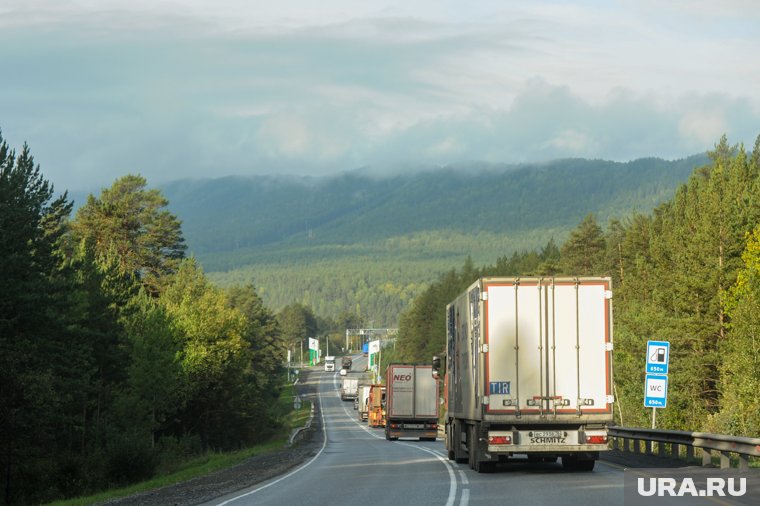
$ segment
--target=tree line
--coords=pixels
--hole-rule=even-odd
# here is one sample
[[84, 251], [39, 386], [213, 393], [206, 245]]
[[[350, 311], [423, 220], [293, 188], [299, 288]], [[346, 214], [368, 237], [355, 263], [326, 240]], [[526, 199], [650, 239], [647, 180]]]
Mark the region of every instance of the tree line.
[[499, 258], [495, 264], [476, 268], [470, 258], [461, 269], [445, 272], [419, 296], [401, 316], [396, 358], [425, 363], [445, 349], [445, 305], [480, 276], [502, 275], [506, 276], [605, 275], [613, 278], [615, 391], [618, 423], [633, 426], [648, 426], [650, 413], [643, 405], [646, 340], [665, 340], [671, 343], [668, 406], [657, 414], [660, 428], [712, 431], [754, 437], [760, 436], [760, 340], [757, 333], [760, 328], [760, 136], [749, 154], [742, 145], [730, 145], [724, 135], [709, 154], [709, 163], [695, 170], [687, 182], [678, 188], [672, 198], [655, 208], [650, 214], [635, 213], [601, 227], [592, 213], [586, 216], [559, 247], [551, 238], [540, 251], [524, 251]]
[[0, 349], [0, 481], [4, 503], [36, 503], [86, 493], [151, 477], [157, 471], [202, 451], [235, 449], [267, 439], [280, 424], [270, 407], [282, 383], [284, 345], [277, 317], [265, 306], [253, 285], [219, 288], [211, 284], [194, 258], [188, 258], [179, 220], [166, 209], [168, 203], [158, 190], [148, 189], [146, 179], [136, 175], [123, 176], [97, 197], [91, 195], [73, 218], [67, 193], [56, 197], [53, 187], [43, 176], [26, 143], [18, 153], [0, 136]]

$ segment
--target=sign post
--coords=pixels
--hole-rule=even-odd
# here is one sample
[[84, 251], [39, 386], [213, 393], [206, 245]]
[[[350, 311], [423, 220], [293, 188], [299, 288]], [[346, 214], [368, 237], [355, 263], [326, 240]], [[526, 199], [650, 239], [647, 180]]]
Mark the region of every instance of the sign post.
[[668, 368], [670, 343], [667, 341], [647, 341], [645, 387], [644, 406], [652, 408], [652, 430], [656, 425], [656, 409], [661, 409], [665, 408], [667, 404]]

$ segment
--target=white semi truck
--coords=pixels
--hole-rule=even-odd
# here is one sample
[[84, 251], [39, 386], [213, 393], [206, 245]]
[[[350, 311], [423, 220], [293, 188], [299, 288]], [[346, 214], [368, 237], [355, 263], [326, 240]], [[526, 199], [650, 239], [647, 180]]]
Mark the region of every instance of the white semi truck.
[[433, 376], [431, 365], [390, 364], [387, 369], [386, 376], [386, 414], [385, 435], [387, 440], [396, 440], [400, 437], [413, 437], [423, 441], [434, 441], [437, 437], [439, 401], [438, 380]]
[[356, 399], [358, 395], [359, 385], [359, 379], [355, 377], [350, 377], [346, 376], [348, 377], [343, 377], [341, 385], [340, 394], [341, 401], [352, 400]]
[[[491, 471], [496, 463], [517, 455], [526, 455], [529, 461], [554, 461], [561, 457], [564, 468], [591, 471], [601, 451], [607, 450], [607, 430], [613, 419], [612, 370], [612, 304], [611, 279], [604, 277], [486, 277], [478, 280], [447, 306], [447, 345], [445, 367], [446, 445], [449, 459], [468, 463], [478, 472]], [[440, 368], [440, 359], [435, 358], [434, 369]]]

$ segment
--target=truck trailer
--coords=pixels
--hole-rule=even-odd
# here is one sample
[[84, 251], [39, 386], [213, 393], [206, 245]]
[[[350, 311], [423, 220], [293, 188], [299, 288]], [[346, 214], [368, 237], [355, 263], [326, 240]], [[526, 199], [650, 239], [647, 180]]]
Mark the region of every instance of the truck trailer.
[[385, 436], [387, 440], [396, 440], [400, 437], [413, 437], [423, 441], [435, 441], [437, 437], [438, 419], [438, 380], [433, 377], [431, 365], [418, 365], [390, 364], [386, 372], [386, 413]]
[[340, 397], [342, 401], [353, 400], [357, 398], [359, 386], [359, 378], [346, 376], [342, 380], [340, 392]]
[[[564, 468], [591, 471], [601, 452], [607, 450], [607, 431], [613, 420], [612, 370], [612, 304], [611, 279], [606, 277], [486, 277], [479, 279], [447, 306], [447, 343], [445, 367], [446, 445], [449, 459], [468, 463], [477, 472], [491, 471], [497, 462], [524, 455], [531, 461], [555, 462], [560, 456]], [[438, 367], [441, 359], [434, 359], [434, 368]]]
[[358, 386], [357, 399], [357, 412], [358, 418], [362, 421], [368, 421], [368, 404], [369, 400], [370, 384], [362, 384]]

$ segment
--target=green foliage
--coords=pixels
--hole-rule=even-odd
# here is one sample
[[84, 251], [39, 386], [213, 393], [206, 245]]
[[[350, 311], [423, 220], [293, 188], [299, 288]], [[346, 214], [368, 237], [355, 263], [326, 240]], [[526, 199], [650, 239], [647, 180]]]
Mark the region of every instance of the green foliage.
[[156, 190], [145, 190], [145, 179], [129, 175], [81, 209], [72, 234], [69, 225], [71, 206], [65, 195], [53, 199], [53, 188], [42, 176], [26, 145], [18, 156], [0, 136], [0, 334], [0, 485], [3, 503], [36, 503], [146, 478], [179, 449], [190, 449], [184, 442], [198, 440], [196, 451], [237, 447], [265, 439], [278, 429], [278, 418], [270, 406], [279, 389], [278, 378], [282, 352], [276, 320], [251, 286], [226, 292], [210, 284], [192, 259], [180, 263], [184, 247], [178, 221], [163, 208], [167, 203]]
[[730, 331], [719, 347], [722, 354], [720, 373], [721, 411], [714, 416], [713, 429], [721, 432], [756, 438], [760, 433], [760, 401], [757, 394], [760, 389], [760, 224], [748, 238], [747, 246], [742, 256], [744, 266], [739, 272], [736, 283], [727, 296], [727, 312], [731, 317]]
[[562, 247], [561, 252], [559, 269], [565, 274], [582, 276], [597, 275], [605, 270], [604, 266], [606, 250], [606, 244], [603, 231], [597, 223], [593, 214], [588, 214], [571, 234]]
[[[53, 466], [47, 457], [50, 451], [70, 443], [71, 404], [75, 402], [69, 389], [78, 385], [81, 379], [75, 368], [69, 368], [68, 359], [74, 358], [80, 347], [67, 344], [66, 315], [73, 306], [66, 290], [73, 282], [68, 272], [62, 269], [62, 257], [57, 251], [66, 232], [65, 219], [71, 208], [65, 195], [53, 200], [53, 188], [42, 176], [27, 146], [17, 155], [0, 135], [0, 266], [0, 407], [0, 481], [4, 501], [8, 503], [24, 501], [25, 487], [18, 484], [41, 473], [48, 473]], [[55, 486], [49, 477], [38, 483], [39, 490], [46, 491]], [[63, 429], [60, 439], [55, 435]], [[71, 378], [63, 373], [74, 373]]]
[[122, 270], [136, 276], [150, 293], [156, 294], [161, 291], [161, 280], [175, 272], [186, 248], [182, 234], [179, 220], [166, 209], [168, 202], [157, 189], [146, 190], [146, 181], [142, 176], [128, 175], [119, 179], [109, 188], [102, 191], [100, 199], [90, 195], [85, 205], [78, 210], [76, 219], [72, 225], [76, 237], [91, 241], [100, 255], [104, 255], [109, 249], [114, 248], [119, 259]]
[[[223, 286], [254, 282], [266, 304], [278, 311], [295, 302], [311, 308], [318, 315], [334, 319], [343, 312], [355, 313], [376, 326], [397, 327], [400, 313], [437, 277], [471, 256], [478, 265], [490, 264], [500, 257], [542, 247], [550, 236], [560, 242], [582, 218], [592, 212], [601, 220], [621, 218], [635, 209], [647, 210], [664, 201], [705, 156], [669, 162], [657, 159], [642, 159], [626, 163], [573, 159], [535, 165], [505, 166], [472, 165], [411, 173], [388, 178], [370, 177], [357, 173], [325, 178], [235, 177], [209, 180], [173, 182], [163, 188], [173, 211], [183, 218], [188, 243], [213, 280]], [[545, 274], [558, 273], [557, 256], [535, 271]]]

